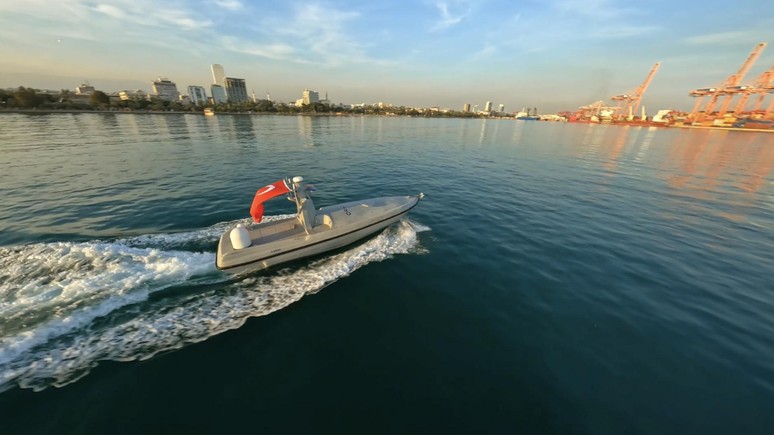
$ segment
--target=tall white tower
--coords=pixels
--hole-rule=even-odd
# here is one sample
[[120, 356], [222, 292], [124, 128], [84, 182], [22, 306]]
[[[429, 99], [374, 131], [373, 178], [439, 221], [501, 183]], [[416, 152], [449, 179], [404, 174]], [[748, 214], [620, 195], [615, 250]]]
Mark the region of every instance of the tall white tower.
[[211, 68], [213, 79], [213, 83], [225, 87], [225, 74], [224, 69], [221, 65], [217, 64], [211, 64]]

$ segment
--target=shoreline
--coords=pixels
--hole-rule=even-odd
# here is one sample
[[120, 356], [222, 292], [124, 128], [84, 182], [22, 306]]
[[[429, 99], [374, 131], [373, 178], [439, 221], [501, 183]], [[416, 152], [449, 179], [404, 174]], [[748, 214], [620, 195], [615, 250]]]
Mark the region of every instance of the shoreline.
[[[194, 115], [207, 116], [201, 111], [154, 111], [94, 110], [70, 109], [0, 109], [0, 114], [66, 114], [123, 114], [150, 115]], [[774, 133], [774, 129], [763, 129], [732, 127], [712, 126], [676, 125], [655, 125], [628, 123], [617, 124], [613, 123], [601, 123], [566, 121], [570, 124], [589, 124], [608, 125], [618, 127], [673, 128], [714, 130], [748, 132]], [[267, 115], [284, 116], [307, 116], [366, 117], [375, 116], [394, 117], [398, 116], [413, 117], [417, 116], [382, 114], [357, 114], [332, 112], [316, 113], [289, 113], [267, 112], [216, 112], [214, 116], [235, 115], [243, 116], [250, 115], [263, 116]], [[511, 120], [509, 118], [474, 118], [446, 116], [436, 116], [431, 118], [481, 119]]]
[[[0, 114], [7, 113], [44, 114], [78, 114], [82, 113], [107, 114], [179, 114], [204, 115], [203, 111], [157, 111], [147, 110], [137, 111], [115, 110], [96, 110], [74, 109], [0, 109]], [[261, 112], [216, 112], [216, 115], [317, 115], [327, 115], [344, 116], [334, 113], [295, 113]]]

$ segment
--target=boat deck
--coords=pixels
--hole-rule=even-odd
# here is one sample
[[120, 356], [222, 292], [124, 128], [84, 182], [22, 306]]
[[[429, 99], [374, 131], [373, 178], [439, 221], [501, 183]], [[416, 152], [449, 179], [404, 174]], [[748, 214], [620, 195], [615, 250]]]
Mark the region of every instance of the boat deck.
[[268, 225], [257, 227], [249, 231], [253, 246], [259, 245], [282, 239], [289, 238], [295, 235], [299, 235], [304, 233], [304, 228], [295, 217], [288, 219], [272, 222]]

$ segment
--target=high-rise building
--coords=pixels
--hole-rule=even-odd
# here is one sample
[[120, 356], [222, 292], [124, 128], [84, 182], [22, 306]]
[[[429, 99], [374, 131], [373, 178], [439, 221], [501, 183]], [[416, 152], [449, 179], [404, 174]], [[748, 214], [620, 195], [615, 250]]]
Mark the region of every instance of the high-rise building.
[[505, 107], [504, 104], [499, 104], [499, 108], [498, 111], [500, 112], [504, 112]]
[[228, 101], [236, 103], [248, 101], [248, 92], [247, 94], [245, 79], [226, 77], [225, 80], [225, 89]]
[[303, 104], [310, 104], [319, 102], [319, 94], [318, 92], [305, 89], [302, 93]]
[[492, 102], [488, 101], [487, 101], [485, 105], [485, 107], [484, 111], [487, 112], [491, 112], [492, 110]]
[[463, 112], [465, 113], [469, 113], [471, 109], [471, 105], [469, 103], [465, 103], [463, 107]]
[[189, 98], [191, 103], [195, 105], [203, 105], [207, 103], [207, 97], [206, 92], [204, 87], [200, 86], [188, 86], [188, 92]]
[[76, 87], [74, 92], [78, 95], [91, 95], [94, 93], [95, 89], [94, 87], [88, 84], [80, 84], [82, 85]]
[[176, 87], [176, 84], [168, 79], [159, 77], [158, 79], [152, 82], [152, 94], [162, 100], [173, 102], [174, 101], [178, 101], [179, 97], [179, 93]]
[[214, 84], [210, 86], [213, 103], [218, 104], [225, 103], [228, 101], [226, 93], [224, 89], [221, 85]]
[[217, 64], [211, 64], [211, 68], [213, 80], [213, 84], [216, 84], [225, 87], [225, 74], [224, 69], [221, 65]]

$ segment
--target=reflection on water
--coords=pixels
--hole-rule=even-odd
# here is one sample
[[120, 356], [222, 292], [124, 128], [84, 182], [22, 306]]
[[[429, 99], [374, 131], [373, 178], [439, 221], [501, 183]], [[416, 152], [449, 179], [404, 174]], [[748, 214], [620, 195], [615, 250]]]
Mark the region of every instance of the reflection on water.
[[[576, 157], [584, 161], [597, 160], [606, 171], [615, 172], [620, 164], [635, 162], [639, 163], [654, 162], [656, 168], [668, 174], [666, 178], [668, 185], [679, 190], [685, 189], [698, 196], [716, 188], [727, 189], [731, 188], [750, 193], [760, 190], [774, 167], [774, 137], [761, 133], [706, 130], [667, 130], [655, 128], [588, 125], [584, 127], [580, 148], [576, 152]], [[654, 141], [661, 146], [653, 148]]]
[[670, 148], [669, 158], [673, 172], [669, 179], [669, 183], [672, 187], [689, 190], [697, 193], [723, 187], [739, 189], [747, 193], [755, 193], [764, 185], [764, 181], [774, 166], [774, 155], [771, 143], [767, 144], [756, 137], [747, 133], [718, 131], [704, 131], [685, 135]]
[[249, 115], [244, 115], [240, 116], [233, 116], [233, 126], [236, 142], [243, 144], [250, 144], [254, 142], [256, 138], [255, 129], [253, 121], [253, 116]]
[[[578, 127], [583, 130], [579, 146], [574, 153], [575, 158], [586, 165], [600, 165], [611, 179], [609, 183], [615, 183], [615, 177], [649, 169], [658, 172], [657, 178], [664, 180], [667, 194], [700, 201], [687, 206], [696, 208], [696, 212], [713, 214], [735, 221], [744, 220], [743, 210], [759, 206], [767, 200], [755, 196], [765, 185], [774, 168], [774, 136], [760, 133], [706, 130], [669, 130], [654, 128], [588, 125]], [[707, 201], [713, 202], [716, 206], [699, 205]]]
[[301, 138], [305, 147], [312, 147], [315, 145], [312, 130], [312, 119], [307, 116], [297, 116], [298, 132], [299, 137]]

